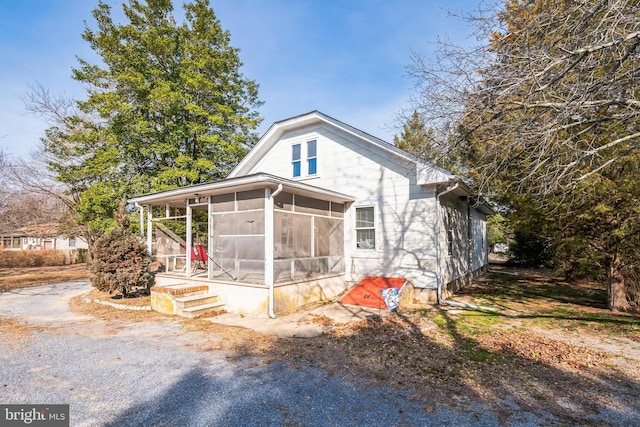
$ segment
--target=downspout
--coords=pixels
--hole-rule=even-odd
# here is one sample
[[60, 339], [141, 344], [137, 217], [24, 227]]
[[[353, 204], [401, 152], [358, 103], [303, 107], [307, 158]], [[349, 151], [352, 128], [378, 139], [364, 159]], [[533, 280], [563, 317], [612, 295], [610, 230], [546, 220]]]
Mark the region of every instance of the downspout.
[[[270, 269], [271, 273], [268, 280], [269, 288], [269, 295], [268, 314], [271, 319], [275, 319], [277, 317], [274, 311], [274, 301], [275, 297], [273, 268]], [[278, 194], [283, 191], [283, 185], [280, 183], [277, 188], [270, 196], [271, 201], [270, 208], [273, 213], [273, 208], [274, 204], [273, 201]], [[271, 233], [274, 234], [274, 228], [272, 225], [271, 229]], [[269, 249], [273, 251], [273, 244]], [[271, 257], [271, 262], [273, 266], [273, 257]], [[273, 220], [273, 215], [271, 215], [271, 216]]]
[[437, 270], [436, 274], [437, 284], [437, 303], [440, 305], [443, 301], [442, 297], [441, 262], [440, 237], [441, 229], [440, 208], [441, 210], [440, 201], [440, 197], [443, 195], [453, 191], [459, 187], [459, 183], [456, 184], [448, 188], [442, 192], [436, 195], [436, 225], [437, 229], [435, 234], [436, 236], [436, 250]]

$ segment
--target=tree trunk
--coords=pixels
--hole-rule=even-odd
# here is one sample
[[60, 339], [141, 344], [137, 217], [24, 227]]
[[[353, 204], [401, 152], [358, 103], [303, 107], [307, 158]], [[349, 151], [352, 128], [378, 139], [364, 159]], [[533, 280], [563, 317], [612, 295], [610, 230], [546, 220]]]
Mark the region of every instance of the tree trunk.
[[617, 259], [612, 261], [610, 265], [607, 268], [607, 276], [608, 308], [612, 310], [621, 311], [629, 309], [629, 304], [626, 295], [624, 277], [620, 269], [619, 261]]

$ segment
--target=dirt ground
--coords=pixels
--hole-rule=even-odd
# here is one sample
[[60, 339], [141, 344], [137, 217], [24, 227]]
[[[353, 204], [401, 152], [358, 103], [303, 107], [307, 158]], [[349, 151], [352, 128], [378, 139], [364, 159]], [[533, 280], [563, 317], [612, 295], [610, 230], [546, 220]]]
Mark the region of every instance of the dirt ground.
[[[603, 416], [616, 426], [616, 414], [631, 410], [640, 413], [640, 404], [637, 398], [640, 388], [640, 319], [637, 315], [611, 312], [605, 308], [606, 293], [599, 285], [587, 282], [567, 283], [550, 273], [532, 270], [509, 271], [518, 275], [492, 273], [470, 285], [452, 299], [456, 302], [485, 309], [462, 308], [458, 306], [422, 306], [384, 317], [373, 316], [362, 321], [339, 324], [328, 318], [310, 316], [304, 321], [321, 323], [330, 327], [329, 332], [317, 337], [280, 339], [256, 334], [227, 334], [224, 342], [201, 344], [210, 350], [222, 345], [235, 348], [239, 357], [250, 354], [263, 357], [265, 362], [287, 360], [301, 367], [311, 365], [336, 375], [412, 391], [422, 401], [427, 412], [443, 406], [463, 408], [479, 400], [505, 419], [522, 410], [553, 416], [559, 425], [602, 425]], [[204, 323], [199, 325], [205, 333], [222, 334], [219, 326]]]
[[[371, 316], [358, 322], [338, 323], [327, 317], [308, 315], [300, 321], [326, 325], [329, 331], [319, 336], [307, 338], [283, 338], [213, 323], [206, 320], [179, 320], [186, 331], [198, 332], [201, 339], [190, 344], [202, 351], [231, 351], [235, 358], [256, 356], [266, 364], [285, 360], [301, 370], [310, 365], [340, 377], [412, 391], [428, 413], [443, 407], [463, 408], [480, 401], [506, 420], [519, 410], [551, 417], [557, 425], [604, 425], [617, 425], [616, 417], [631, 412], [640, 414], [640, 403], [637, 398], [640, 391], [640, 318], [637, 314], [613, 313], [605, 308], [606, 292], [603, 286], [588, 282], [566, 282], [546, 271], [505, 269], [487, 275], [464, 289], [452, 298], [457, 305], [417, 306], [389, 316]], [[73, 312], [95, 316], [106, 322], [137, 321], [169, 321], [168, 317], [152, 312], [114, 310], [110, 307], [85, 302], [85, 297], [77, 297], [71, 302]], [[19, 333], [21, 325], [13, 325]]]

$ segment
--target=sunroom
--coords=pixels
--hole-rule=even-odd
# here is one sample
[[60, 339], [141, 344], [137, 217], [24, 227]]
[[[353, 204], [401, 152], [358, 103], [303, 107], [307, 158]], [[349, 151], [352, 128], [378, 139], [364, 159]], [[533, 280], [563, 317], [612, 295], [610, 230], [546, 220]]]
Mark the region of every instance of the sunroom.
[[252, 315], [271, 314], [292, 311], [301, 306], [317, 301], [331, 298], [345, 289], [345, 212], [354, 199], [347, 195], [267, 174], [260, 173], [251, 175], [139, 196], [128, 200], [137, 206], [140, 212], [140, 226], [153, 260], [152, 269], [155, 273], [156, 286], [180, 283], [205, 285], [224, 302], [226, 311]]

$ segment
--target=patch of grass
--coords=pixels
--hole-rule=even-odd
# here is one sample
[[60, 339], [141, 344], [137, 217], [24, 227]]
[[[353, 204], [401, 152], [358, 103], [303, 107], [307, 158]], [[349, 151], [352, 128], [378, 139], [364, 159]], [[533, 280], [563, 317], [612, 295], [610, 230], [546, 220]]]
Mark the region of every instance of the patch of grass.
[[475, 362], [479, 362], [486, 363], [488, 362], [493, 363], [498, 361], [499, 359], [493, 355], [486, 349], [478, 348], [480, 349], [475, 349], [466, 353], [468, 359]]
[[460, 314], [461, 320], [458, 325], [458, 330], [472, 336], [475, 335], [491, 332], [494, 327], [504, 321], [504, 317], [494, 312], [469, 310]]
[[552, 309], [552, 310], [550, 314], [554, 317], [563, 318], [571, 318], [576, 316], [576, 314], [575, 310], [570, 307], [564, 306], [557, 306]]
[[493, 363], [501, 361], [501, 360], [497, 355], [492, 353], [486, 349], [478, 346], [476, 342], [470, 339], [466, 339], [460, 346], [463, 354], [469, 361], [485, 363]]
[[434, 314], [431, 316], [431, 320], [438, 326], [443, 328], [447, 327], [448, 323], [444, 316], [441, 314]]

